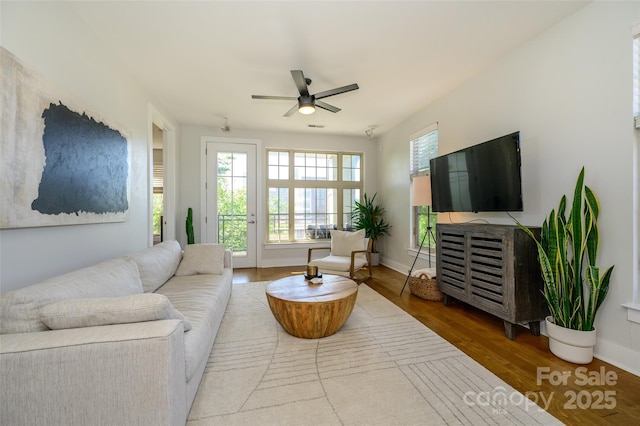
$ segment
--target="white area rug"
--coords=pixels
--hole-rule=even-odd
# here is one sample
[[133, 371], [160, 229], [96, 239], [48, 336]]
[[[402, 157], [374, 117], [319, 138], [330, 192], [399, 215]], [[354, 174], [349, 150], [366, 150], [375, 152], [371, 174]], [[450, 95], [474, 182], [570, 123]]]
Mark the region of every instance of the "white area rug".
[[452, 425], [460, 424], [477, 425], [548, 425], [561, 423], [483, 367], [386, 299], [364, 284], [360, 285], [356, 305], [351, 316], [341, 330], [333, 336], [313, 340], [301, 339], [288, 335], [272, 316], [265, 297], [266, 282], [234, 284], [232, 297], [217, 337], [188, 421], [188, 426], [217, 425]]

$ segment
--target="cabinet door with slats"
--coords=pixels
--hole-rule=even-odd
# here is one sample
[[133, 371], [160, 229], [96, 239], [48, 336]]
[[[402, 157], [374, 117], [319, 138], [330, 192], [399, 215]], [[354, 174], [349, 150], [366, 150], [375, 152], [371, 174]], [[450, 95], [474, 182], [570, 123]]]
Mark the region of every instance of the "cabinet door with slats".
[[450, 227], [446, 227], [449, 229], [443, 230], [438, 228], [437, 245], [437, 256], [436, 273], [440, 290], [452, 296], [461, 300], [465, 300], [467, 296], [466, 283], [466, 267], [465, 244], [465, 236], [463, 231]]
[[468, 251], [469, 255], [468, 273], [470, 296], [469, 300], [472, 304], [502, 317], [509, 313], [512, 287], [508, 281], [511, 276], [510, 259], [511, 250], [509, 246], [511, 239], [503, 232], [497, 232], [492, 233], [478, 232], [469, 232], [467, 236]]

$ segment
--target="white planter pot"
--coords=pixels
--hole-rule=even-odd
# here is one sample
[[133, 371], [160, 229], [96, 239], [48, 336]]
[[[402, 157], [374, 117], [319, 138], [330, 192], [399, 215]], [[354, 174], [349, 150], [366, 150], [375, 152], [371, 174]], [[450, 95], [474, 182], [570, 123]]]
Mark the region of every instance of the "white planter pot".
[[553, 317], [549, 316], [545, 319], [547, 331], [549, 338], [549, 347], [552, 353], [563, 360], [578, 364], [589, 364], [593, 359], [593, 348], [596, 343], [596, 330], [588, 331], [583, 331], [570, 329], [556, 325], [553, 321]]
[[379, 266], [380, 257], [380, 253], [378, 252], [372, 252], [371, 255], [371, 262], [372, 266]]

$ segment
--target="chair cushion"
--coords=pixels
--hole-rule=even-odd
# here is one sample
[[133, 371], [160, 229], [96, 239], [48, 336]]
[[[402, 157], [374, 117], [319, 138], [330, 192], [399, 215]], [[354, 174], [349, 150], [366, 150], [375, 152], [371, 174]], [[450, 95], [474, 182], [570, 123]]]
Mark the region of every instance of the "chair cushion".
[[185, 332], [191, 328], [191, 324], [183, 315], [174, 308], [167, 297], [161, 294], [149, 293], [145, 293], [128, 296], [85, 299], [73, 299], [54, 302], [40, 308], [40, 319], [49, 329], [65, 329], [140, 322], [169, 319], [177, 319], [182, 320]]
[[[330, 270], [348, 272], [350, 269], [350, 257], [342, 256], [337, 256], [331, 255], [326, 257], [312, 260], [309, 265], [313, 266], [317, 266], [321, 272], [325, 273], [326, 270]], [[354, 270], [360, 269], [366, 265], [366, 259], [361, 259], [357, 257], [354, 260]]]
[[224, 268], [225, 245], [221, 244], [192, 244], [186, 246], [183, 257], [175, 273], [176, 276], [180, 276], [202, 274], [210, 274], [221, 275]]
[[350, 257], [352, 251], [364, 250], [366, 249], [365, 238], [365, 229], [353, 232], [345, 231], [332, 231], [331, 238], [331, 256], [346, 256]]

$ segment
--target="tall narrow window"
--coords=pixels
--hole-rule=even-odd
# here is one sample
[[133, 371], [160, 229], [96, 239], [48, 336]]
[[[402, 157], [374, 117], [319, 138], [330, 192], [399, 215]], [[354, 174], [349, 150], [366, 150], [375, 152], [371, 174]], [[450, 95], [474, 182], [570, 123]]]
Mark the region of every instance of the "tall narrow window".
[[163, 179], [164, 175], [163, 166], [163, 150], [154, 148], [153, 151], [153, 226], [154, 244], [157, 243], [162, 242], [162, 228], [163, 206]]
[[[633, 110], [635, 125], [635, 129], [640, 129], [640, 21], [632, 27], [633, 41]], [[638, 255], [637, 251], [640, 250], [640, 218], [637, 212], [640, 205], [640, 174], [640, 146], [636, 145], [635, 147], [636, 152], [635, 167], [634, 173], [636, 177], [634, 196], [634, 205], [636, 228], [634, 247], [636, 259]], [[633, 295], [634, 309], [640, 312], [640, 265], [637, 263], [634, 278], [634, 288]], [[640, 318], [636, 311], [635, 319]], [[632, 317], [631, 310], [628, 318]], [[638, 139], [636, 137], [636, 144]]]
[[218, 152], [217, 161], [217, 169], [218, 235], [218, 241], [234, 251], [234, 255], [246, 255], [247, 249], [247, 153], [237, 152]]
[[[634, 111], [633, 111], [635, 122], [635, 127], [640, 129], [640, 33], [636, 32], [633, 43], [633, 105]], [[640, 31], [640, 25], [638, 25], [637, 31]]]
[[438, 155], [438, 130], [437, 123], [430, 126], [411, 136], [410, 145], [410, 173], [411, 177], [419, 175], [429, 174], [429, 161]]
[[[412, 180], [416, 177], [430, 174], [429, 160], [438, 155], [438, 126], [436, 123], [411, 136], [410, 143], [410, 177]], [[435, 235], [435, 228], [437, 220], [437, 214], [431, 211], [430, 206], [412, 206], [412, 242], [411, 246], [416, 249], [424, 239], [424, 247], [428, 247], [435, 248], [435, 240], [431, 234]], [[432, 233], [427, 234], [430, 227]]]

